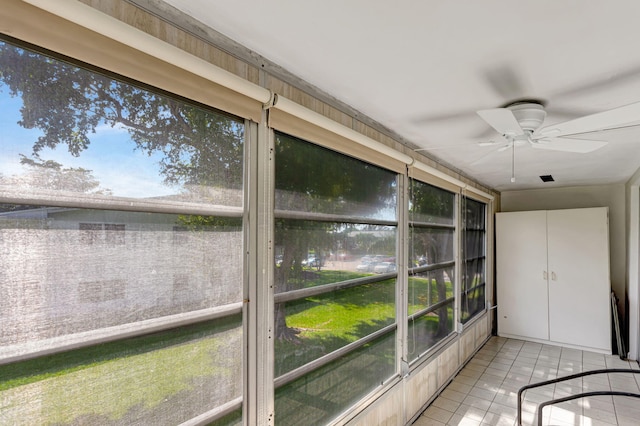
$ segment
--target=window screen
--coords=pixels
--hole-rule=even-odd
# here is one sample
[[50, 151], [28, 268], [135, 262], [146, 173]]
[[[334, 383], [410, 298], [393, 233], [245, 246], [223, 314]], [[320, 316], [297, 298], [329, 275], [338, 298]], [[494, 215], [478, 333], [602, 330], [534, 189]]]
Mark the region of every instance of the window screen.
[[460, 299], [461, 303], [461, 322], [464, 323], [478, 313], [484, 311], [486, 304], [486, 205], [480, 202], [463, 196], [463, 221], [462, 256], [463, 262]]
[[235, 407], [235, 412], [220, 421], [237, 421], [242, 403], [243, 373], [243, 216], [244, 122], [205, 107], [44, 53], [0, 41], [0, 145], [0, 322], [0, 395], [3, 424], [178, 424], [203, 415], [215, 420], [220, 407]]
[[408, 311], [408, 359], [414, 361], [436, 344], [454, 331], [454, 321], [455, 245], [456, 230], [455, 225], [455, 194], [414, 179], [410, 179], [409, 194], [409, 252]]
[[276, 384], [275, 424], [292, 425], [328, 422], [356, 401], [370, 392], [395, 373], [396, 290], [397, 202], [397, 175], [392, 172], [298, 139], [278, 133], [276, 137], [276, 152], [275, 303], [275, 370]]

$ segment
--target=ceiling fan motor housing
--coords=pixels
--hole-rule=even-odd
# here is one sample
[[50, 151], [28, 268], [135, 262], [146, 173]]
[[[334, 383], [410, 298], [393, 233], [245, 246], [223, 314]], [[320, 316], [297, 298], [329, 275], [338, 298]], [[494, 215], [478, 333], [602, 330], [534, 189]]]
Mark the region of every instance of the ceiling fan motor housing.
[[546, 113], [542, 105], [535, 103], [517, 103], [506, 107], [512, 112], [519, 124], [521, 128], [525, 131], [533, 132], [540, 127], [546, 117]]

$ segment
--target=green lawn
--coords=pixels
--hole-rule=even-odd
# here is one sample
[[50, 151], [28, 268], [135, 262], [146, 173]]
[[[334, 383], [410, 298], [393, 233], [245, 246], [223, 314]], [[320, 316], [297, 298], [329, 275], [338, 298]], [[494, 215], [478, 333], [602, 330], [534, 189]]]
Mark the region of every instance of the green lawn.
[[[294, 341], [276, 341], [276, 376], [281, 375], [370, 334], [394, 322], [396, 311], [395, 293], [396, 279], [389, 279], [381, 282], [354, 287], [304, 299], [286, 304], [286, 325], [298, 333]], [[410, 313], [416, 312], [438, 301], [438, 294], [435, 280], [412, 276], [409, 281]], [[342, 271], [332, 271], [324, 270], [316, 273], [315, 279], [305, 281], [308, 287], [366, 276], [372, 274], [349, 273]], [[446, 282], [446, 298], [453, 296], [453, 288], [450, 282]], [[428, 319], [435, 322], [434, 330], [437, 326], [437, 317]]]
[[[62, 424], [97, 421], [124, 424], [136, 416], [162, 412], [177, 401], [194, 400], [194, 404], [203, 404], [194, 398], [206, 388], [218, 388], [217, 383], [241, 382], [236, 373], [242, 369], [241, 356], [228, 356], [235, 351], [240, 351], [242, 336], [240, 326], [242, 319], [238, 316], [226, 320], [203, 324], [39, 358], [14, 364], [0, 366], [0, 398], [3, 421], [12, 424], [26, 424], [34, 421], [40, 424]], [[296, 330], [295, 340], [276, 342], [276, 376], [284, 373], [368, 335], [396, 321], [396, 279], [383, 281], [331, 292], [286, 304], [287, 327]], [[409, 281], [410, 312], [425, 308], [437, 293], [435, 281], [413, 276]], [[314, 272], [313, 279], [305, 281], [304, 286], [315, 286], [357, 278], [368, 274], [323, 270]], [[239, 388], [229, 390], [233, 395], [224, 397], [216, 403], [222, 403], [239, 394]], [[452, 296], [452, 286], [447, 282], [446, 297]], [[208, 403], [215, 405], [217, 396], [210, 395]]]
[[[240, 387], [235, 373], [242, 368], [240, 356], [228, 357], [234, 344], [239, 355], [242, 336], [238, 317], [234, 324], [229, 323], [214, 329], [210, 324], [183, 328], [169, 332], [79, 350], [0, 367], [0, 397], [3, 423], [8, 424], [64, 424], [94, 422], [107, 422], [117, 424], [128, 424], [139, 416], [150, 416], [157, 411], [172, 410], [167, 401], [196, 399], [202, 390], [202, 383], [209, 383], [209, 387], [215, 388], [217, 383], [238, 383], [230, 390], [234, 393], [227, 400], [239, 395]], [[201, 414], [202, 411], [186, 412], [185, 419]], [[215, 400], [212, 406], [198, 408], [206, 410], [215, 406]]]

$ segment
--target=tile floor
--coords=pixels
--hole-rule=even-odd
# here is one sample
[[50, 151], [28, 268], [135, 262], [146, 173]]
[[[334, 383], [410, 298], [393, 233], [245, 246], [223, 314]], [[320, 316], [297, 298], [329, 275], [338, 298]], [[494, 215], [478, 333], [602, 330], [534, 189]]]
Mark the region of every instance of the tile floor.
[[[440, 426], [444, 425], [469, 426], [515, 426], [517, 413], [517, 392], [522, 386], [586, 371], [608, 368], [640, 368], [636, 361], [626, 362], [617, 357], [493, 336], [413, 424], [413, 426]], [[640, 425], [640, 399], [623, 396], [597, 396], [565, 402], [546, 407], [543, 412], [543, 425], [580, 426]], [[640, 393], [640, 374], [613, 373], [583, 377], [526, 391], [523, 406], [522, 425], [537, 425], [537, 403], [582, 392], [612, 390]]]

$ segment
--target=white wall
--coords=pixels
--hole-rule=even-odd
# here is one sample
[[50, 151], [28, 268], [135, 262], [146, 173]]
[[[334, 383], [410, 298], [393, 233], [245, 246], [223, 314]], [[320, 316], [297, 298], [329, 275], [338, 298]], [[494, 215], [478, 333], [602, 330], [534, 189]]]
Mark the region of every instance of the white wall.
[[630, 180], [627, 184], [627, 234], [628, 238], [627, 243], [628, 251], [627, 255], [628, 269], [628, 274], [627, 278], [629, 299], [628, 315], [629, 333], [629, 359], [640, 360], [640, 168]]
[[[626, 189], [624, 184], [612, 185], [556, 188], [503, 192], [501, 196], [501, 211], [551, 210], [559, 209], [595, 207], [609, 207], [610, 239], [610, 260], [612, 289], [620, 299], [624, 300], [627, 290], [627, 250]], [[621, 315], [624, 315], [624, 304], [620, 303]]]

